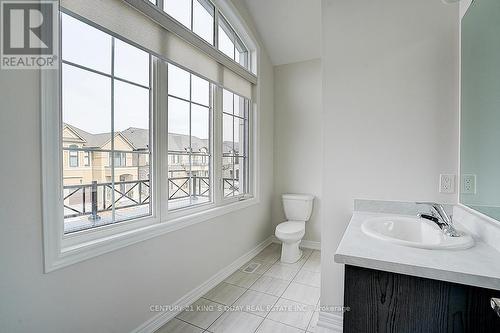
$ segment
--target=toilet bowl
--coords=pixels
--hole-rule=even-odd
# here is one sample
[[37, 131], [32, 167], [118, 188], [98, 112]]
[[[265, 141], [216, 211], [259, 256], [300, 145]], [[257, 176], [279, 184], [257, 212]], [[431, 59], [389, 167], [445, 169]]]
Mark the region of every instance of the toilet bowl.
[[306, 194], [284, 194], [282, 197], [284, 212], [288, 221], [278, 224], [275, 231], [275, 235], [282, 243], [281, 262], [288, 263], [295, 263], [301, 258], [302, 252], [299, 247], [302, 239], [305, 234], [305, 226], [310, 217], [312, 211], [314, 196]]

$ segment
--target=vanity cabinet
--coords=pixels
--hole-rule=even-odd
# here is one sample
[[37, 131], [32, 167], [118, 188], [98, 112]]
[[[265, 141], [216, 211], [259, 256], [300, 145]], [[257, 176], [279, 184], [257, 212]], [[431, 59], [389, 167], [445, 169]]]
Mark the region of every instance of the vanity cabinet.
[[345, 282], [344, 305], [351, 310], [344, 313], [344, 333], [365, 333], [380, 332], [403, 333], [449, 333], [491, 333], [500, 332], [500, 319], [490, 307], [490, 297], [500, 297], [500, 291], [423, 278], [347, 265], [345, 271]]

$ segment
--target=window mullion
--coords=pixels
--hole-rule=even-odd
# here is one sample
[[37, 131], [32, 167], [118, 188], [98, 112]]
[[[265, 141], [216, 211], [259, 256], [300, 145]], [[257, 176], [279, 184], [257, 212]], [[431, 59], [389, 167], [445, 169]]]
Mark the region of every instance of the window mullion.
[[111, 51], [111, 143], [111, 188], [112, 186], [111, 195], [112, 221], [113, 223], [115, 220], [115, 164], [114, 139], [115, 135], [114, 122], [114, 102], [115, 98], [114, 93], [115, 83], [114, 79], [115, 53], [115, 39], [114, 37], [110, 39], [112, 44]]
[[223, 144], [222, 127], [223, 118], [222, 107], [222, 88], [214, 85], [213, 93], [214, 91], [213, 114], [213, 178], [214, 200], [217, 205], [221, 204], [223, 200], [223, 188], [224, 186], [222, 176], [222, 148]]
[[155, 59], [153, 69], [153, 96], [154, 100], [153, 113], [153, 133], [157, 143], [153, 145], [156, 156], [155, 162], [156, 162], [154, 173], [156, 177], [153, 180], [156, 187], [155, 193], [158, 195], [157, 200], [158, 215], [162, 221], [167, 217], [168, 211], [168, 95], [164, 92], [168, 91], [168, 82], [167, 67], [166, 63], [160, 60]]

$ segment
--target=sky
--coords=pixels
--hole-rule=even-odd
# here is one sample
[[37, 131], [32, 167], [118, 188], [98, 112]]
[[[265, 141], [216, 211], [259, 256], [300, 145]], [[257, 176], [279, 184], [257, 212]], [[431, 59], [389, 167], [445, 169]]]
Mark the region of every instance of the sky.
[[[93, 134], [111, 132], [111, 78], [64, 63], [62, 73], [63, 121]], [[118, 80], [114, 84], [114, 131], [121, 131], [131, 127], [147, 129], [149, 124], [149, 58], [147, 53], [115, 38], [115, 57], [114, 70], [116, 76], [146, 87], [142, 87]], [[111, 74], [112, 45], [110, 36], [63, 13], [62, 30], [62, 55], [64, 60], [81, 65], [106, 74]], [[175, 98], [169, 97], [169, 133], [189, 134], [189, 103]], [[169, 83], [168, 94], [189, 100], [190, 73], [169, 64]], [[191, 134], [201, 139], [209, 139], [209, 109], [192, 103], [191, 116]], [[190, 100], [209, 106], [209, 82], [191, 74], [192, 95]]]

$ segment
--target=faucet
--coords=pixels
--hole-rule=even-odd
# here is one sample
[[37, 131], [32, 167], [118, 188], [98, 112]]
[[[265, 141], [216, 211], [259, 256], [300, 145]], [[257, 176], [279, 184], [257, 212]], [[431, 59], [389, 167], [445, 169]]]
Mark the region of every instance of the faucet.
[[453, 224], [452, 219], [446, 212], [441, 204], [436, 203], [432, 202], [416, 202], [417, 205], [425, 205], [430, 206], [431, 210], [431, 215], [423, 214], [418, 214], [418, 217], [426, 219], [431, 221], [437, 224], [442, 231], [446, 236], [455, 237], [459, 237], [463, 235], [462, 233], [456, 230]]

